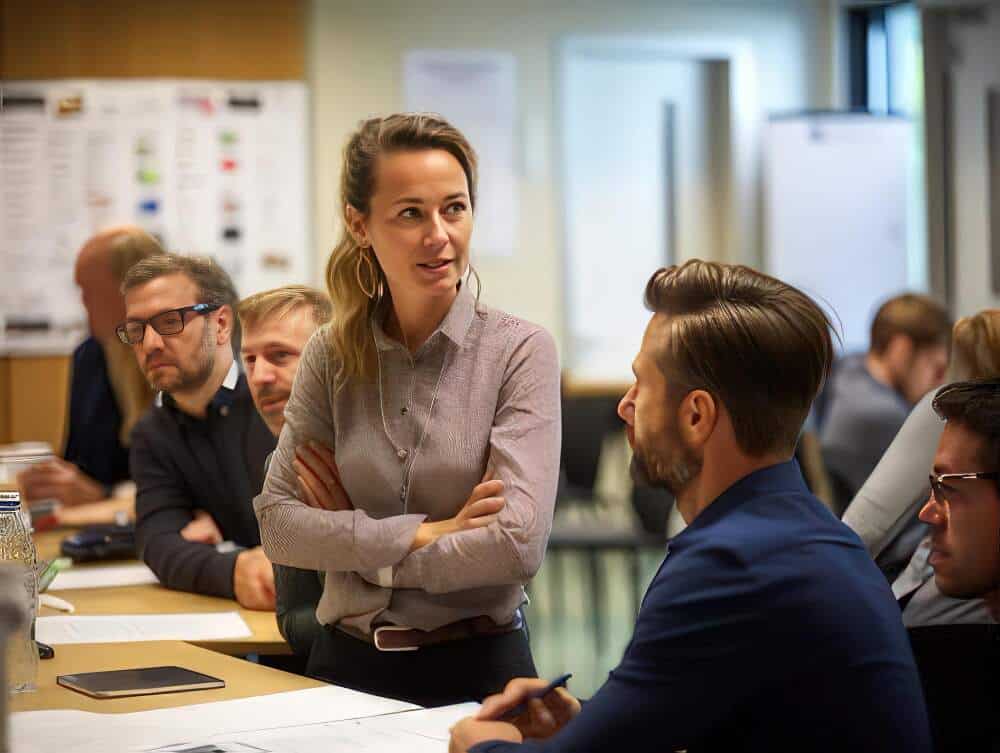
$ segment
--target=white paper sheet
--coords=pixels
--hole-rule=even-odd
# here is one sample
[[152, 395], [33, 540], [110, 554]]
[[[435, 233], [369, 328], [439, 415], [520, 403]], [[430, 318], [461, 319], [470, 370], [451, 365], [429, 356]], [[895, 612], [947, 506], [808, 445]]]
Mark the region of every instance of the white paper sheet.
[[417, 709], [414, 705], [333, 686], [174, 708], [119, 714], [104, 714], [71, 710], [20, 712], [11, 715], [11, 740], [13, 753], [37, 753], [41, 751], [58, 751], [62, 753], [104, 753], [108, 751], [151, 750], [168, 746], [192, 747], [191, 741], [226, 738], [243, 740], [250, 733], [278, 732], [287, 728], [310, 729], [326, 723]]
[[86, 616], [49, 616], [36, 618], [36, 635], [38, 640], [53, 645], [80, 643], [108, 643], [165, 640], [212, 640], [247, 637], [251, 636], [251, 630], [237, 612]]
[[479, 703], [469, 703], [434, 709], [423, 709], [326, 724], [293, 726], [239, 734], [223, 733], [164, 747], [142, 749], [142, 753], [255, 753], [313, 753], [317, 752], [382, 753], [445, 753], [448, 745], [450, 725], [478, 711]]
[[446, 753], [448, 745], [447, 741], [426, 738], [408, 733], [370, 728], [364, 720], [327, 725], [319, 725], [245, 734], [235, 738], [222, 736], [155, 750], [144, 749], [140, 753]]
[[9, 741], [11, 753], [95, 753], [99, 751], [128, 750], [142, 744], [146, 740], [156, 740], [163, 731], [151, 725], [144, 726], [141, 720], [132, 718], [133, 714], [100, 714], [75, 710], [47, 710], [15, 713], [10, 716]]
[[481, 704], [472, 702], [443, 707], [426, 709], [368, 719], [362, 721], [368, 728], [389, 731], [405, 732], [434, 740], [448, 741], [450, 728], [459, 721], [478, 712]]
[[69, 570], [60, 572], [49, 587], [50, 591], [70, 589], [83, 589], [150, 584], [155, 584], [159, 582], [156, 576], [145, 564], [138, 563], [131, 564], [87, 567], [75, 567]]

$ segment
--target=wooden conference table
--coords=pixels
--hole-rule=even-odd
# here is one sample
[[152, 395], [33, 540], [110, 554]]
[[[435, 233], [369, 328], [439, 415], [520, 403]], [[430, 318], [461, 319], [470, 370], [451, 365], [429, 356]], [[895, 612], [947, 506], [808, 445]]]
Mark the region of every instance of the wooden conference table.
[[[235, 656], [250, 654], [287, 655], [291, 653], [289, 646], [279, 632], [274, 612], [243, 609], [236, 601], [173, 590], [157, 585], [146, 585], [62, 590], [52, 593], [74, 605], [76, 615], [153, 614], [220, 612], [238, 612], [251, 630], [250, 637], [219, 640], [191, 641], [194, 645]], [[51, 559], [58, 556], [60, 542], [74, 530], [65, 528], [34, 534], [39, 559]], [[39, 616], [54, 616], [66, 614], [50, 607], [41, 607]], [[73, 567], [100, 567], [96, 565], [81, 564]]]
[[[170, 590], [158, 585], [133, 586], [62, 590], [53, 593], [75, 605], [75, 615], [144, 614], [237, 611], [251, 629], [252, 635], [246, 638], [190, 642], [170, 641], [119, 643], [70, 644], [55, 646], [55, 658], [39, 662], [38, 691], [9, 697], [9, 710], [13, 712], [48, 709], [71, 709], [109, 713], [118, 713], [181, 706], [242, 698], [323, 686], [320, 682], [234, 657], [251, 653], [266, 654], [289, 654], [290, 650], [277, 629], [274, 613], [241, 609], [235, 601]], [[56, 675], [172, 664], [182, 666], [219, 677], [226, 682], [226, 688], [115, 699], [94, 699], [56, 685]], [[40, 559], [50, 559], [58, 555], [60, 543], [73, 529], [59, 529], [34, 535]], [[49, 607], [41, 607], [39, 616], [65, 614]], [[73, 567], [88, 567], [100, 565], [76, 565]]]
[[[108, 644], [74, 644], [57, 646], [55, 658], [39, 662], [38, 691], [9, 696], [10, 712], [58, 709], [71, 709], [103, 713], [124, 713], [237, 699], [324, 686], [319, 682], [299, 675], [291, 674], [180, 641], [157, 641]], [[95, 699], [57, 685], [55, 676], [84, 672], [145, 667], [160, 665], [177, 665], [218, 677], [226, 682], [226, 688], [123, 698]]]

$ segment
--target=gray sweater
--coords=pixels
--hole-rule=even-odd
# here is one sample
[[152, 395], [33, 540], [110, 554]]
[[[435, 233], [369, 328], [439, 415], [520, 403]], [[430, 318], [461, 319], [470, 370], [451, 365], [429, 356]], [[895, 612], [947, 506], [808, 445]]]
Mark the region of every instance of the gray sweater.
[[820, 430], [820, 439], [825, 464], [830, 475], [848, 495], [843, 504], [858, 491], [872, 472], [902, 426], [910, 411], [910, 406], [898, 392], [874, 379], [866, 368], [864, 355], [852, 355], [844, 358], [837, 364], [829, 386], [828, 408]]

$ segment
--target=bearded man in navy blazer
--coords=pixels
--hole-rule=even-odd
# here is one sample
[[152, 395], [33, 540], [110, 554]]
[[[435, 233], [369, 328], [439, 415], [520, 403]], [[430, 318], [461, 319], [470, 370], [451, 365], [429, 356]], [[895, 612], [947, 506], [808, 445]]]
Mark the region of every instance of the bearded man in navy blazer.
[[[829, 319], [808, 295], [749, 268], [696, 261], [658, 271], [647, 284], [646, 304], [654, 312], [633, 365], [635, 383], [618, 407], [634, 451], [633, 474], [672, 492], [688, 527], [673, 539], [641, 606], [633, 637], [622, 660], [593, 698], [583, 706], [561, 688], [533, 701], [529, 695], [545, 686], [545, 680], [516, 679], [501, 694], [487, 699], [476, 717], [461, 721], [452, 729], [451, 753], [620, 751], [761, 752], [928, 753], [931, 749], [926, 710], [914, 661], [892, 592], [857, 537], [808, 491], [793, 455], [800, 428], [829, 369], [833, 351]], [[500, 718], [527, 699], [527, 709], [509, 722]]]

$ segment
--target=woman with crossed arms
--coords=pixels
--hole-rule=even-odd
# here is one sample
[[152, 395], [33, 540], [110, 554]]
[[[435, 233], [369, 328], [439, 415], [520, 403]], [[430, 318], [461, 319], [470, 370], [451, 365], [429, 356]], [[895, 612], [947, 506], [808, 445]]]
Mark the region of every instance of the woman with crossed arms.
[[327, 682], [430, 706], [481, 698], [501, 690], [510, 678], [536, 675], [520, 608], [526, 600], [524, 588], [541, 563], [550, 529], [558, 476], [560, 433], [559, 367], [553, 338], [542, 328], [481, 304], [470, 286], [469, 250], [476, 196], [476, 156], [464, 136], [444, 120], [430, 115], [399, 114], [365, 121], [347, 142], [342, 169], [343, 237], [331, 255], [326, 273], [335, 316], [306, 345], [285, 411], [285, 422], [262, 493], [255, 501], [264, 550], [272, 562], [326, 573], [316, 616], [323, 627], [311, 650], [306, 672]]

